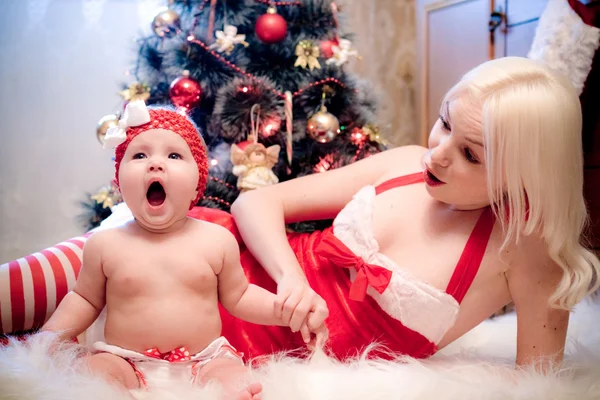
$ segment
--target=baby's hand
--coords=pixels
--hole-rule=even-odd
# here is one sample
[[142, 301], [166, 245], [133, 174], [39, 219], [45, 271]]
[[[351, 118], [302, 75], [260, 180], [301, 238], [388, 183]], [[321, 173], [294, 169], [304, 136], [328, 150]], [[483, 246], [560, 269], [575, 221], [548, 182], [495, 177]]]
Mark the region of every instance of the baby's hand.
[[[317, 348], [323, 347], [328, 339], [329, 333], [327, 328], [325, 324], [323, 323], [319, 326], [311, 330], [309, 327], [307, 322], [305, 321], [302, 325], [300, 329], [301, 334], [304, 341], [307, 345], [310, 350]], [[313, 333], [316, 336], [312, 337]]]
[[[323, 324], [329, 314], [326, 302], [307, 284], [306, 279], [298, 276], [291, 275], [282, 278], [278, 284], [275, 305], [275, 316], [281, 320], [283, 324], [289, 326], [293, 332], [301, 331], [305, 343], [310, 342], [310, 336], [309, 331], [314, 332]], [[304, 323], [306, 326], [303, 333], [301, 328]]]

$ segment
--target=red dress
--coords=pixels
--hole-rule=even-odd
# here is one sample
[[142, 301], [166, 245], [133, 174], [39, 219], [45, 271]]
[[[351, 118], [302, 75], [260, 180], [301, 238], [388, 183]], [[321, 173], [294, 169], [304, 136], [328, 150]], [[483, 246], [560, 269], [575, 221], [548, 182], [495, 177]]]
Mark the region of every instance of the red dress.
[[[432, 335], [441, 340], [441, 335], [454, 323], [455, 314], [441, 332], [425, 335], [407, 326], [382, 309], [377, 299], [380, 291], [386, 293], [392, 275], [396, 273], [377, 265], [371, 264], [354, 254], [334, 233], [338, 216], [333, 227], [309, 234], [289, 234], [288, 239], [311, 286], [327, 303], [330, 314], [326, 322], [330, 335], [327, 347], [329, 353], [341, 359], [356, 355], [375, 341], [393, 352], [420, 358], [432, 355], [437, 350], [436, 341], [431, 340]], [[233, 318], [223, 311], [223, 335], [240, 351], [251, 357], [269, 354], [280, 351], [305, 348], [299, 333], [291, 333], [290, 328], [256, 325]], [[469, 238], [446, 290], [456, 304], [456, 311], [477, 273], [494, 225], [493, 214], [489, 208], [484, 210]], [[275, 283], [247, 250], [242, 250], [241, 262], [250, 281], [276, 293]], [[373, 191], [373, 196], [394, 188], [423, 181], [422, 172], [392, 179], [374, 188], [366, 189]], [[365, 296], [366, 286], [372, 286], [377, 293]], [[401, 300], [390, 309], [399, 309], [398, 315], [403, 315]], [[448, 302], [442, 295], [440, 304], [433, 304], [433, 309]], [[442, 322], [428, 319], [427, 324], [433, 325]], [[375, 352], [376, 356], [386, 357], [387, 353]], [[354, 270], [354, 282], [350, 278], [350, 269]], [[364, 204], [358, 204], [357, 210], [361, 210]], [[421, 321], [411, 325], [423, 325]], [[435, 287], [427, 295], [435, 292]]]

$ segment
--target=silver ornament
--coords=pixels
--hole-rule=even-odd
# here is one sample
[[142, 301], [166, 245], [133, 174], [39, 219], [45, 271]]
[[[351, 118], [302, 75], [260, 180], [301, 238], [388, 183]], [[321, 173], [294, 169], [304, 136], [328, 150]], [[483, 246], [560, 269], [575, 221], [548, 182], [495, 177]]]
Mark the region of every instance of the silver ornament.
[[154, 18], [152, 24], [152, 28], [155, 34], [160, 37], [165, 38], [171, 38], [177, 35], [181, 31], [180, 26], [180, 18], [178, 14], [174, 11], [170, 9], [166, 9], [158, 13]]
[[98, 123], [96, 133], [98, 141], [104, 146], [104, 139], [106, 134], [109, 129], [118, 125], [119, 118], [117, 115], [111, 114], [112, 115], [107, 115], [101, 118]]
[[330, 143], [340, 132], [339, 120], [332, 114], [328, 112], [325, 106], [322, 106], [320, 111], [311, 116], [307, 124], [307, 131], [310, 137], [316, 141], [322, 143]]

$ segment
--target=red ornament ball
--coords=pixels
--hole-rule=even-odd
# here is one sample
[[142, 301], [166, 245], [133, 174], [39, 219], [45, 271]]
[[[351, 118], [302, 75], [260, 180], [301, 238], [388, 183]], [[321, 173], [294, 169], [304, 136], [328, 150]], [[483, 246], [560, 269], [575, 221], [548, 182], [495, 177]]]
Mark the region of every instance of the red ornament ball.
[[189, 77], [189, 72], [185, 70], [181, 77], [177, 78], [171, 83], [169, 93], [171, 101], [176, 107], [184, 108], [187, 112], [199, 103], [202, 92], [202, 88], [198, 82], [192, 78]]
[[326, 40], [321, 42], [320, 45], [320, 52], [323, 57], [327, 59], [331, 58], [333, 55], [333, 51], [332, 47], [335, 46], [339, 46], [339, 43], [337, 39], [333, 39], [331, 40]]
[[281, 42], [285, 37], [287, 33], [287, 21], [273, 10], [269, 9], [267, 13], [259, 17], [255, 26], [255, 31], [258, 38], [263, 42], [269, 44]]

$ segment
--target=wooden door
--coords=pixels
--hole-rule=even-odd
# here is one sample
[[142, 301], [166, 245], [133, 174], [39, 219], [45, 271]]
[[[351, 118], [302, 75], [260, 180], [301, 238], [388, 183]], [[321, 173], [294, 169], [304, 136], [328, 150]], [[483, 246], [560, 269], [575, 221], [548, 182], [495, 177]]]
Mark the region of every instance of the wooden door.
[[494, 57], [515, 56], [526, 57], [533, 41], [539, 18], [547, 4], [549, 0], [496, 0], [494, 6], [494, 11], [502, 16], [502, 23], [498, 27], [494, 36], [496, 42], [494, 47], [495, 51]]
[[[507, 56], [527, 56], [535, 34], [538, 21], [549, 0], [416, 0], [417, 30], [416, 34], [417, 44], [417, 82], [416, 101], [419, 144], [426, 145], [429, 132], [438, 117], [440, 103], [443, 95], [466, 72], [473, 67], [489, 59]], [[596, 87], [600, 87], [600, 73], [596, 72], [592, 81], [587, 83], [589, 93], [584, 93], [588, 104], [584, 109], [584, 120], [589, 121], [584, 128], [585, 177], [585, 195], [590, 213], [590, 240], [593, 248], [600, 249], [600, 122], [595, 109], [591, 109], [589, 104], [598, 104]], [[595, 68], [600, 68], [600, 57], [596, 57]]]
[[[526, 56], [533, 40], [539, 17], [549, 0], [416, 0], [417, 28], [416, 36], [417, 44], [417, 81], [416, 104], [420, 144], [425, 145], [430, 129], [438, 117], [440, 102], [446, 91], [466, 72], [473, 67], [489, 59], [506, 56]], [[498, 24], [494, 24], [494, 17], [498, 17]]]
[[417, 85], [416, 96], [419, 143], [425, 146], [430, 129], [438, 117], [440, 104], [443, 96], [452, 85], [457, 82], [464, 73], [479, 64], [491, 58], [494, 53], [488, 25], [488, 21], [493, 5], [492, 0], [416, 0], [417, 18], [417, 32], [416, 36], [417, 50]]

